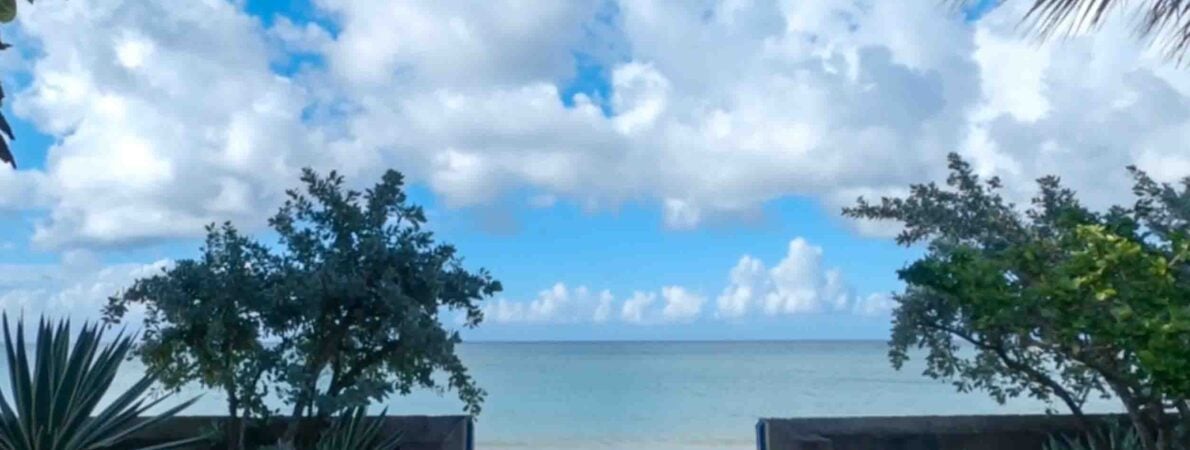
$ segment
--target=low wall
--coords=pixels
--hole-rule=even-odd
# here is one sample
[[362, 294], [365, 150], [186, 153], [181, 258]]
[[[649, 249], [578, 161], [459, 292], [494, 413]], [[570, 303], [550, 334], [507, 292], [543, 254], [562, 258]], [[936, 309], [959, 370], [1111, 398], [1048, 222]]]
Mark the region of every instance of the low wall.
[[[473, 450], [473, 422], [469, 416], [393, 416], [386, 418], [383, 428], [385, 434], [399, 431], [404, 435], [400, 450]], [[213, 429], [216, 424], [224, 423], [225, 417], [197, 416], [173, 417], [159, 425], [136, 434], [129, 440], [122, 443], [117, 449], [133, 449], [196, 436]], [[288, 421], [278, 419], [264, 429], [255, 429], [248, 433], [251, 441], [262, 442], [275, 442], [275, 436], [280, 436], [288, 425]]]
[[[998, 450], [1002, 449], [1023, 450], [1041, 450], [1044, 443], [1052, 433], [1076, 434], [1077, 425], [1072, 416], [1044, 415], [1007, 415], [1003, 416], [925, 416], [781, 419], [761, 419], [757, 425], [757, 450]], [[1120, 420], [1120, 416], [1094, 416], [1094, 420]]]

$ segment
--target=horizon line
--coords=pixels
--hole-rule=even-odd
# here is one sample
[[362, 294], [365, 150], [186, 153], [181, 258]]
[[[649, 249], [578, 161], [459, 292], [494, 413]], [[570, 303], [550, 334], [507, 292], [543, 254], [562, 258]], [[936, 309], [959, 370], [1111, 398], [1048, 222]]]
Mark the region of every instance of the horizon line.
[[556, 340], [548, 339], [493, 339], [473, 340], [465, 339], [461, 343], [490, 344], [522, 344], [545, 343], [862, 343], [887, 342], [887, 339], [863, 338], [799, 338], [777, 339], [732, 339], [727, 339], [560, 339]]

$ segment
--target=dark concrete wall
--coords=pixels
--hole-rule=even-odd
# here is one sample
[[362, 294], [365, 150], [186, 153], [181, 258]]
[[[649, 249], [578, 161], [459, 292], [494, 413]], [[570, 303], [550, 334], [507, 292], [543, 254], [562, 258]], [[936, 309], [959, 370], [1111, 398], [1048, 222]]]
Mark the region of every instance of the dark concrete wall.
[[[933, 416], [779, 419], [761, 419], [757, 426], [757, 450], [997, 450], [1001, 449], [1024, 450], [1041, 450], [1044, 443], [1053, 432], [1077, 435], [1078, 426], [1072, 417], [1053, 415], [1015, 415], [1011, 416]], [[1095, 420], [1119, 420], [1120, 416], [1094, 416]]]
[[[401, 450], [471, 450], [473, 428], [470, 416], [396, 416], [386, 418], [383, 433], [391, 433], [399, 430], [403, 435]], [[213, 429], [215, 425], [224, 422], [224, 417], [188, 416], [172, 418], [159, 425], [136, 434], [129, 440], [122, 443], [116, 450], [131, 449], [193, 437]], [[265, 427], [254, 427], [247, 435], [249, 441], [259, 443], [272, 443], [288, 427], [288, 421], [278, 420]]]

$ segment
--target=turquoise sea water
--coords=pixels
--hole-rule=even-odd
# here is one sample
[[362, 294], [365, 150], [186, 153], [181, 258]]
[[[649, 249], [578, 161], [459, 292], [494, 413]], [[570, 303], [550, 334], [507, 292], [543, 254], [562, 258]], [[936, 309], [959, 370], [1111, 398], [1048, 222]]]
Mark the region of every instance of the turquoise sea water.
[[[476, 427], [476, 446], [480, 449], [605, 449], [609, 450], [754, 449], [754, 425], [759, 417], [1044, 413], [1044, 404], [1023, 400], [1000, 406], [983, 394], [959, 394], [949, 385], [922, 377], [916, 364], [898, 373], [888, 365], [885, 344], [879, 342], [594, 342], [586, 343], [470, 343], [463, 346], [460, 354], [489, 396]], [[426, 391], [390, 400], [388, 407], [391, 414], [459, 414], [462, 405], [450, 392], [441, 397]], [[222, 396], [208, 392], [190, 414], [221, 414]], [[1092, 410], [1110, 410], [1113, 404], [1101, 400]], [[130, 383], [133, 377], [125, 376], [120, 384]], [[129, 376], [138, 369], [131, 363], [128, 372]]]

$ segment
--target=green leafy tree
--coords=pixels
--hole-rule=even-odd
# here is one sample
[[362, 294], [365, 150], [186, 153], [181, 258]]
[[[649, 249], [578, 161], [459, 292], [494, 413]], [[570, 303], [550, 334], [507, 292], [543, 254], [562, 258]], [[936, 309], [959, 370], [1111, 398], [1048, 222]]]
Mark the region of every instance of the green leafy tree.
[[[475, 326], [483, 319], [477, 302], [500, 291], [502, 286], [486, 271], [468, 272], [453, 246], [436, 243], [431, 232], [424, 229], [426, 219], [421, 207], [408, 204], [400, 173], [388, 170], [378, 184], [364, 192], [344, 188], [343, 177], [333, 172], [324, 178], [307, 168], [301, 176], [306, 192], [288, 191], [289, 199], [270, 222], [280, 238], [284, 253], [281, 258], [282, 297], [277, 315], [270, 324], [280, 338], [283, 364], [278, 377], [289, 387], [285, 393], [293, 408], [293, 418], [314, 417], [325, 418], [339, 411], [420, 387], [436, 389], [454, 388], [470, 413], [478, 413], [484, 393], [475, 383], [454, 350], [460, 339], [457, 331], [448, 330], [442, 323], [448, 311], [462, 311], [467, 328]], [[447, 374], [445, 384], [435, 380], [435, 371]]]
[[226, 434], [228, 448], [243, 448], [244, 430], [248, 418], [267, 416], [270, 412], [264, 401], [268, 391], [262, 379], [272, 369], [275, 358], [274, 350], [263, 342], [266, 332], [264, 318], [273, 303], [270, 288], [273, 271], [271, 257], [266, 248], [239, 233], [230, 223], [219, 227], [209, 225], [201, 259], [183, 260], [161, 274], [138, 280], [122, 294], [110, 298], [105, 310], [106, 320], [117, 321], [124, 317], [131, 305], [144, 305], [143, 338], [136, 351], [151, 372], [155, 373], [167, 388], [176, 389], [188, 383], [197, 382], [206, 387], [220, 390], [226, 395], [228, 416], [231, 420]]
[[[1136, 204], [1095, 213], [1080, 204], [1071, 190], [1062, 187], [1056, 176], [1039, 179], [1040, 191], [1028, 209], [1021, 209], [1001, 198], [999, 179], [980, 180], [958, 155], [951, 155], [948, 189], [934, 184], [914, 185], [906, 198], [884, 198], [877, 204], [860, 199], [855, 207], [843, 209], [845, 215], [856, 218], [897, 221], [905, 225], [896, 242], [908, 246], [927, 243], [927, 253], [897, 273], [907, 286], [897, 297], [889, 358], [899, 369], [915, 349], [925, 349], [926, 376], [951, 381], [961, 391], [984, 390], [1000, 401], [1023, 395], [1063, 403], [1090, 433], [1099, 428], [1082, 413], [1089, 396], [1113, 396], [1121, 401], [1146, 449], [1171, 449], [1178, 445], [1175, 428], [1190, 421], [1186, 400], [1190, 397], [1190, 253], [1190, 177], [1183, 181], [1181, 189], [1155, 182], [1143, 173], [1130, 167], [1135, 179]], [[1105, 449], [1102, 436], [1094, 444]]]

